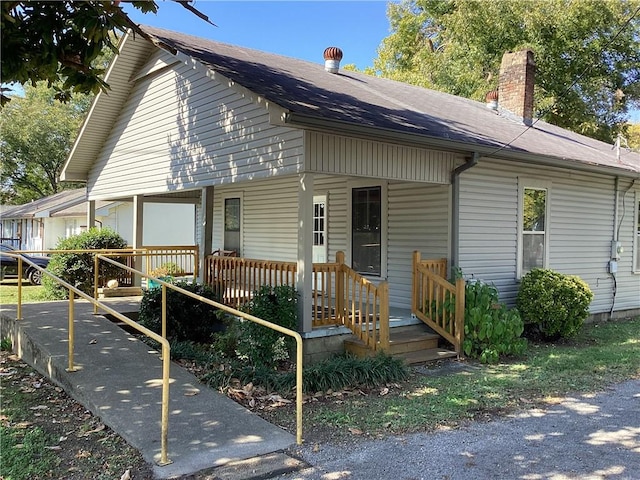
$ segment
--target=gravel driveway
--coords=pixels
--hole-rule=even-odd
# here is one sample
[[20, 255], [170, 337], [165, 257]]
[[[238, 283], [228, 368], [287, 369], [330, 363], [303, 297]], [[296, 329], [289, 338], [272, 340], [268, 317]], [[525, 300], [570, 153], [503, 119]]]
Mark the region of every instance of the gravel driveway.
[[443, 431], [433, 434], [414, 434], [371, 441], [360, 441], [351, 446], [321, 445], [315, 452], [313, 446], [303, 447], [295, 452], [309, 464], [310, 468], [278, 477], [282, 480], [307, 479], [336, 480], [340, 479], [445, 480], [467, 479], [580, 480], [610, 479], [617, 480], [640, 479], [640, 379], [617, 385], [599, 394], [568, 397], [563, 402], [545, 409], [534, 409], [500, 420], [484, 423], [475, 423], [457, 430]]

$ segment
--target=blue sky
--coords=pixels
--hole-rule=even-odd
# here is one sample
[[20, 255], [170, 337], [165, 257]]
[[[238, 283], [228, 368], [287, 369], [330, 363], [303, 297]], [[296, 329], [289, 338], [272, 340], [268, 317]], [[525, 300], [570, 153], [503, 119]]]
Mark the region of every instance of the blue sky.
[[[320, 63], [324, 62], [322, 54], [327, 46], [339, 46], [345, 54], [341, 64], [355, 64], [360, 70], [373, 65], [373, 59], [377, 57], [377, 50], [383, 39], [390, 34], [386, 0], [319, 1], [315, 0], [264, 1], [242, 1], [195, 0], [194, 6], [208, 16], [217, 27], [208, 24], [174, 2], [160, 1], [157, 15], [142, 13], [123, 2], [123, 6], [135, 22], [187, 33], [223, 42]], [[631, 122], [640, 123], [640, 110], [631, 113]]]
[[342, 64], [354, 64], [360, 69], [373, 65], [373, 60], [377, 55], [376, 51], [383, 39], [389, 35], [389, 22], [386, 15], [388, 1], [357, 1], [205, 1], [201, 0], [194, 3], [196, 8], [206, 14], [217, 27], [211, 26], [172, 1], [160, 1], [157, 15], [143, 14], [122, 2], [123, 6], [135, 22], [187, 33], [219, 41], [324, 64], [322, 53], [327, 46], [339, 46], [344, 52]]

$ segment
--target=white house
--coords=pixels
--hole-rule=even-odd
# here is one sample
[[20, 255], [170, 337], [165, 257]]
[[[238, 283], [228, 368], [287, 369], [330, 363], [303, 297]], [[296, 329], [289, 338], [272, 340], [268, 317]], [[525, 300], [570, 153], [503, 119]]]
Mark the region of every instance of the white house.
[[[390, 308], [410, 310], [412, 302], [412, 253], [419, 250], [423, 258], [445, 258], [465, 275], [496, 284], [504, 301], [513, 304], [521, 276], [532, 267], [545, 267], [582, 277], [594, 292], [591, 313], [620, 315], [640, 310], [640, 155], [533, 119], [533, 54], [527, 51], [504, 55], [497, 106], [349, 71], [330, 72], [321, 65], [144, 26], [152, 42], [138, 35], [126, 35], [106, 77], [111, 89], [98, 95], [64, 168], [63, 179], [86, 182], [89, 201], [133, 201], [136, 218], [133, 243], [139, 242], [147, 219], [142, 206], [163, 199], [197, 204], [197, 238], [203, 255], [218, 248], [235, 251], [240, 257], [292, 262], [303, 307], [302, 333], [314, 335], [312, 312], [314, 282], [311, 264], [332, 261], [340, 250], [350, 268], [375, 284], [388, 284]], [[343, 55], [334, 47], [324, 52], [333, 68]]]
[[[0, 226], [2, 234], [2, 243], [8, 244], [22, 250], [52, 250], [61, 238], [66, 238], [86, 230], [88, 222], [87, 217], [88, 201], [86, 197], [86, 189], [66, 190], [23, 205], [3, 206], [0, 216]], [[144, 206], [147, 222], [144, 227], [143, 238], [145, 245], [160, 245], [164, 246], [185, 245], [195, 245], [195, 207], [192, 203], [149, 203]], [[97, 228], [108, 227], [119, 233], [131, 245], [133, 241], [133, 202], [113, 201], [99, 201], [95, 207], [94, 224]], [[173, 228], [166, 228], [169, 221]]]

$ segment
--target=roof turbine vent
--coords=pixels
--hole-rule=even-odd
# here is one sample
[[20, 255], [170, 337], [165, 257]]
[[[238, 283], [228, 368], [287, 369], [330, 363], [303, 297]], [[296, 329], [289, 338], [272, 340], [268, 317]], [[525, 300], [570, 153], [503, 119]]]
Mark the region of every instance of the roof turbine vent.
[[323, 54], [325, 61], [325, 71], [332, 73], [337, 73], [339, 70], [339, 64], [343, 57], [343, 53], [341, 49], [337, 47], [329, 47], [324, 50]]
[[497, 89], [495, 90], [489, 91], [486, 95], [485, 99], [487, 108], [496, 111], [498, 110], [498, 91]]

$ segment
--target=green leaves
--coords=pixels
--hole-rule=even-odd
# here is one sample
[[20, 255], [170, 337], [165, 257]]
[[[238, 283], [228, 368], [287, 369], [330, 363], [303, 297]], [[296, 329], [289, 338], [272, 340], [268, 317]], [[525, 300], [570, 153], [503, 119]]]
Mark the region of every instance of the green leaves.
[[59, 176], [89, 105], [90, 99], [84, 95], [77, 95], [72, 103], [62, 104], [54, 100], [55, 90], [47, 88], [43, 82], [34, 87], [26, 86], [24, 90], [24, 97], [14, 97], [13, 101], [2, 109], [0, 117], [0, 129], [2, 136], [0, 143], [0, 202], [4, 204], [22, 204], [57, 192], [67, 187], [59, 183]]
[[[88, 253], [57, 253], [52, 255], [47, 270], [89, 295], [93, 295], [94, 277], [94, 254]], [[126, 248], [126, 241], [114, 231], [108, 228], [92, 228], [81, 233], [59, 241], [55, 248], [59, 250], [117, 249]], [[68, 299], [68, 291], [48, 276], [44, 276], [42, 283], [47, 297], [54, 299]], [[120, 268], [103, 261], [100, 265], [100, 278], [117, 278], [124, 272]], [[123, 262], [122, 257], [111, 257], [116, 261]]]
[[392, 32], [380, 46], [373, 70], [383, 76], [477, 100], [484, 101], [485, 94], [496, 87], [503, 52], [529, 48], [536, 54], [536, 106], [543, 119], [557, 125], [597, 138], [610, 141], [614, 138], [630, 105], [640, 100], [640, 21], [626, 23], [640, 5], [638, 0], [613, 1], [581, 0], [548, 0], [537, 2], [526, 0], [406, 0], [399, 4], [390, 4], [388, 15]]
[[580, 329], [589, 313], [589, 306], [594, 296], [587, 283], [576, 276], [567, 275], [548, 269], [533, 269], [522, 278], [516, 302], [517, 307], [526, 323], [533, 324], [546, 339], [551, 340], [562, 337], [567, 338], [575, 335]]
[[526, 349], [527, 341], [520, 337], [525, 329], [517, 310], [508, 310], [503, 303], [499, 303], [497, 289], [492, 285], [477, 281], [475, 282], [467, 282], [465, 289], [465, 338], [463, 344], [463, 350], [465, 355], [479, 359], [482, 363], [495, 363], [504, 355], [521, 355]]
[[[117, 1], [74, 1], [68, 0], [54, 2], [10, 1], [0, 2], [0, 17], [2, 72], [2, 83], [35, 84], [40, 81], [46, 81], [48, 86], [58, 85], [57, 99], [68, 102], [74, 93], [95, 94], [109, 87], [102, 78], [107, 64], [98, 61], [105, 50], [117, 53], [118, 38], [129, 29], [146, 38], [146, 34], [130, 19]], [[133, 1], [130, 5], [144, 13], [156, 13], [158, 8], [154, 1]], [[179, 4], [200, 18], [210, 23], [207, 17], [187, 2], [180, 1]], [[0, 97], [3, 105], [10, 100], [4, 94]]]

